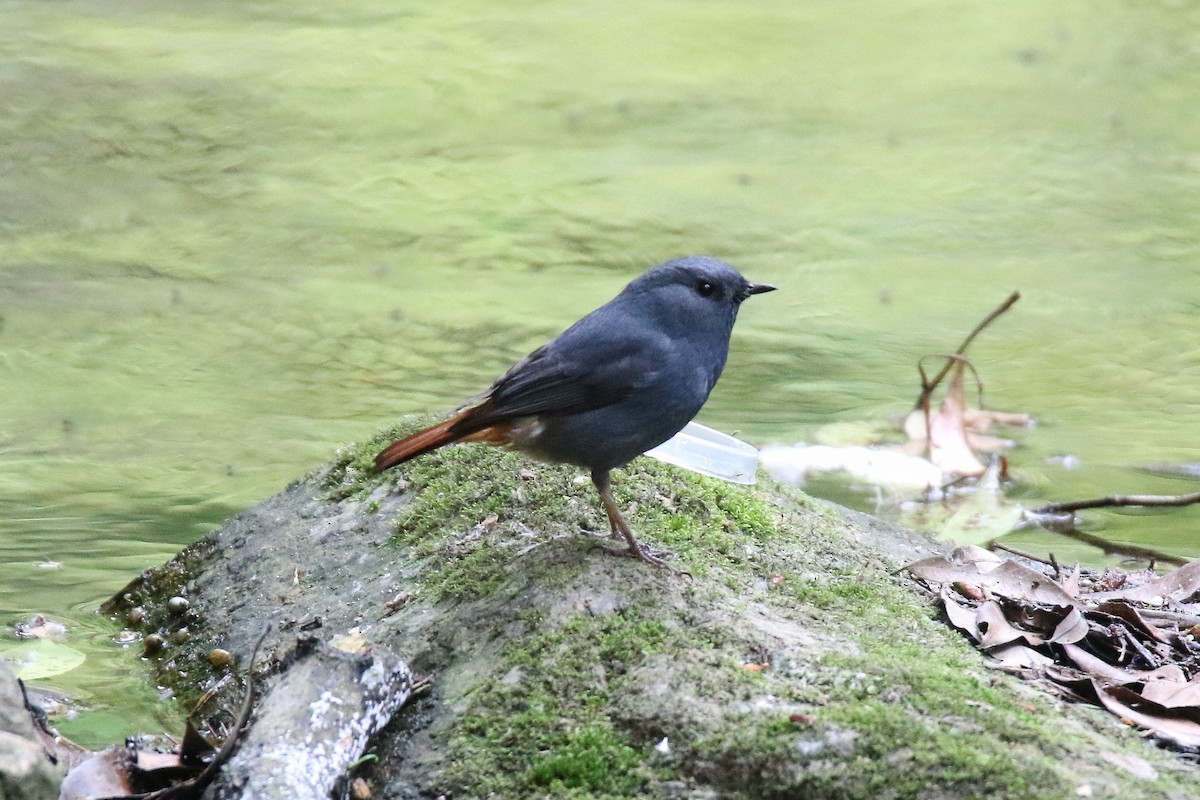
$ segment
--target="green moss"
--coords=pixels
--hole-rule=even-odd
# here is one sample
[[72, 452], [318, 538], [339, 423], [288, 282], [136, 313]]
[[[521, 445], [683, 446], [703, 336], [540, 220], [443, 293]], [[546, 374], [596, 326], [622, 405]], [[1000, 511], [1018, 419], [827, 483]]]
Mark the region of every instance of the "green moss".
[[[373, 472], [373, 456], [390, 442], [432, 423], [430, 418], [413, 418], [359, 445], [343, 449], [321, 478], [329, 500], [366, 499], [383, 483], [397, 480], [412, 499], [397, 518], [396, 545], [411, 547], [418, 556], [430, 560], [421, 577], [434, 595], [470, 599], [488, 595], [508, 577], [513, 558], [553, 538], [585, 533], [608, 534], [608, 525], [594, 488], [581, 467], [538, 463], [520, 454], [484, 445], [457, 445], [434, 450], [383, 474]], [[716, 567], [730, 568], [744, 559], [747, 547], [761, 548], [776, 536], [776, 516], [754, 491], [692, 474], [648, 459], [640, 459], [613, 474], [614, 495], [626, 514], [643, 542], [673, 552], [672, 564], [694, 575], [705, 575]]]
[[[467, 676], [453, 705], [460, 710], [439, 749], [445, 756], [436, 788], [456, 796], [622, 798], [665, 793], [665, 786], [710, 787], [731, 798], [1049, 798], [1071, 795], [1075, 778], [1058, 760], [1078, 755], [1079, 747], [1063, 741], [1055, 718], [1018, 701], [1007, 679], [984, 672], [977, 653], [935, 619], [931, 606], [893, 573], [896, 566], [846, 536], [845, 522], [793, 492], [731, 486], [643, 459], [614, 474], [614, 494], [645, 542], [674, 551], [673, 562], [693, 578], [627, 561], [598, 575], [581, 532], [607, 533], [607, 523], [589, 481], [575, 468], [537, 464], [516, 454], [481, 446], [452, 447], [430, 453], [383, 477], [365, 470], [376, 451], [405, 430], [394, 430], [345, 454], [325, 476], [330, 492], [365, 499], [384, 481], [399, 481], [411, 498], [397, 519], [396, 545], [421, 561], [422, 598], [444, 609], [477, 600], [479, 618], [505, 633], [503, 650]], [[617, 592], [616, 611], [565, 614], [559, 588], [604, 597], [610, 586]], [[669, 734], [670, 754], [655, 753], [654, 744]], [[741, 624], [739, 609], [760, 622]]]
[[609, 727], [599, 725], [569, 733], [566, 740], [554, 753], [542, 757], [531, 766], [529, 776], [532, 783], [546, 787], [558, 796], [575, 791], [586, 792], [589, 797], [599, 793], [629, 792], [637, 788], [641, 782], [634, 771], [644, 757]]
[[829, 573], [811, 577], [807, 580], [791, 581], [783, 590], [798, 603], [824, 610], [837, 609], [848, 612], [863, 612], [878, 604], [878, 589], [860, 575], [844, 572], [840, 573]]
[[1073, 791], [1055, 769], [1055, 753], [1046, 751], [1046, 742], [1055, 739], [1044, 718], [1019, 705], [1009, 692], [997, 690], [983, 672], [977, 653], [955, 637], [941, 637], [926, 608], [888, 576], [876, 574], [853, 582], [834, 575], [823, 608], [831, 610], [853, 646], [821, 656], [811, 668], [817, 684], [797, 698], [809, 703], [811, 719], [828, 736], [830, 731], [853, 731], [853, 768], [842, 763], [809, 769], [793, 788], [832, 797], [869, 798], [885, 791], [893, 797], [922, 797], [933, 782], [949, 796], [983, 796], [999, 798], [1062, 797]]
[[526, 623], [542, 631], [508, 644], [496, 675], [472, 692], [470, 706], [449, 739], [450, 765], [444, 776], [448, 787], [469, 796], [525, 797], [550, 795], [556, 797], [623, 797], [636, 795], [653, 775], [651, 742], [638, 740], [618, 727], [610, 715], [613, 698], [623, 690], [629, 670], [665, 645], [673, 634], [659, 621], [632, 611], [597, 617], [580, 615], [547, 632], [543, 620], [527, 619]]

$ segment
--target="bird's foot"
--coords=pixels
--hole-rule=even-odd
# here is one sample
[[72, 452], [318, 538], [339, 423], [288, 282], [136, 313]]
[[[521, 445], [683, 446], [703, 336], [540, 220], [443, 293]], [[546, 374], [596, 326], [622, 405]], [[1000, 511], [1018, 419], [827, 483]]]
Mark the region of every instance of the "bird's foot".
[[685, 571], [670, 564], [665, 560], [674, 555], [670, 550], [656, 549], [640, 543], [635, 543], [626, 548], [618, 549], [607, 547], [600, 547], [605, 552], [614, 556], [634, 558], [654, 566], [665, 567], [673, 571], [691, 575]]

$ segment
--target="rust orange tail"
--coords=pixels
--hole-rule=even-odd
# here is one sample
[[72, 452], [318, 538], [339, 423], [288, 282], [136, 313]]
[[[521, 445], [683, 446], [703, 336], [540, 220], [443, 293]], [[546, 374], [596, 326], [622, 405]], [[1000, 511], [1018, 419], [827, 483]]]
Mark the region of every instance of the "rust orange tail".
[[418, 456], [455, 441], [461, 437], [451, 431], [459, 416], [450, 419], [397, 441], [388, 446], [376, 456], [374, 464], [376, 471], [383, 471]]

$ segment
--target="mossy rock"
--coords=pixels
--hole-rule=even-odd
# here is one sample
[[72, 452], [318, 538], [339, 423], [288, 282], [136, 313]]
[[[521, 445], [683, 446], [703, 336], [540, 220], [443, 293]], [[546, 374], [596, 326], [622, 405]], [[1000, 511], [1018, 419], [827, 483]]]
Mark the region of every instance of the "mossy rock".
[[1069, 704], [1008, 674], [986, 668], [980, 656], [938, 618], [934, 606], [897, 568], [934, 548], [917, 536], [819, 502], [764, 478], [757, 489], [728, 485], [643, 459], [613, 474], [615, 495], [645, 542], [674, 551], [674, 571], [610, 555], [607, 523], [589, 481], [572, 468], [537, 464], [515, 454], [481, 446], [446, 447], [381, 476], [370, 471], [371, 457], [390, 439], [427, 421], [415, 420], [338, 454], [331, 464], [229, 523], [163, 568], [164, 581], [150, 575], [126, 591], [118, 604], [157, 608], [156, 586], [189, 595], [192, 637], [162, 657], [159, 676], [190, 698], [213, 686], [220, 674], [204, 658], [214, 645], [244, 654], [268, 619], [276, 624], [267, 646], [282, 659], [301, 628], [328, 637], [357, 626], [369, 641], [385, 643], [431, 679], [431, 691], [400, 712], [359, 770], [381, 797], [614, 798], [941, 798], [1184, 797], [1200, 791], [1195, 771], [1097, 709]]

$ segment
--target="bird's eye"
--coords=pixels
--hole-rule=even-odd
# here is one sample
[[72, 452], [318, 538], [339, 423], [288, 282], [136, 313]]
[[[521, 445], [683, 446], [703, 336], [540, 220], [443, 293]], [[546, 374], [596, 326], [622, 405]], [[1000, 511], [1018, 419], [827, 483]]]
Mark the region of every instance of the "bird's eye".
[[697, 292], [703, 297], [711, 297], [714, 293], [716, 288], [713, 283], [706, 281], [700, 281], [696, 287]]

